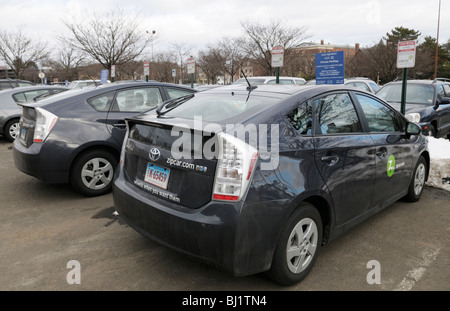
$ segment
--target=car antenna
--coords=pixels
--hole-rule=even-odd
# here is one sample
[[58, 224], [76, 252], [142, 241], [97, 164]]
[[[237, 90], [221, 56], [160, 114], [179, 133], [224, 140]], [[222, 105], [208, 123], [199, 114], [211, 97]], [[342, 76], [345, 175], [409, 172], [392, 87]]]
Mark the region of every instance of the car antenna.
[[243, 70], [241, 68], [241, 72], [245, 79], [248, 85], [247, 89], [248, 91], [252, 91], [252, 90], [257, 88], [257, 86], [252, 86], [248, 80]]

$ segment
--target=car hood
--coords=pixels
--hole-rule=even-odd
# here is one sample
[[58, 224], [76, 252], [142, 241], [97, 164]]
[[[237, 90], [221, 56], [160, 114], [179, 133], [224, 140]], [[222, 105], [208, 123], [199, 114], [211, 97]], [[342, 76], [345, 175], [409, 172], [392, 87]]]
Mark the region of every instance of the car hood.
[[[433, 106], [424, 104], [409, 103], [405, 103], [405, 114], [412, 113], [418, 113], [422, 116], [425, 115], [429, 115], [431, 110], [433, 110]], [[398, 111], [401, 111], [401, 103], [395, 102], [388, 102], [392, 107]]]

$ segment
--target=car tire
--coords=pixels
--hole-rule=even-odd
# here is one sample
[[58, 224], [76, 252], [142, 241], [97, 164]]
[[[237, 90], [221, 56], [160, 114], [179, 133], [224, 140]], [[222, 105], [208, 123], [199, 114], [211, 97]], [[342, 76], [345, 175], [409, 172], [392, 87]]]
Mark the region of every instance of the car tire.
[[85, 153], [78, 157], [75, 161], [71, 171], [71, 176], [70, 178], [72, 186], [77, 192], [83, 195], [92, 197], [106, 194], [110, 192], [112, 188], [112, 184], [114, 175], [118, 162], [115, 156], [109, 152], [102, 150], [93, 150]]
[[302, 203], [293, 213], [283, 229], [274, 253], [271, 269], [268, 272], [269, 277], [274, 281], [284, 286], [294, 285], [304, 279], [310, 272], [317, 258], [322, 242], [322, 221], [319, 213], [313, 205], [306, 203]]
[[19, 132], [19, 127], [20, 127], [19, 123], [19, 119], [14, 119], [9, 121], [8, 121], [5, 127], [4, 131], [4, 135], [7, 141], [8, 140], [9, 142], [13, 142], [17, 136]]
[[427, 169], [427, 165], [425, 160], [423, 156], [420, 156], [416, 164], [411, 181], [409, 186], [407, 195], [404, 198], [405, 201], [411, 202], [415, 202], [419, 200], [423, 191], [425, 185], [425, 181]]
[[434, 126], [432, 125], [430, 125], [430, 127], [428, 131], [428, 136], [435, 138], [436, 138], [436, 130]]

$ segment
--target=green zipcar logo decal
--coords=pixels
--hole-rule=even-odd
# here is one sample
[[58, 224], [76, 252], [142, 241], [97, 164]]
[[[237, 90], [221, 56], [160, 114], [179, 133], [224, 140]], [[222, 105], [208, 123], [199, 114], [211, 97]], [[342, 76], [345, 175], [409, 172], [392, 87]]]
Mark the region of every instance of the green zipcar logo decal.
[[393, 155], [390, 155], [387, 162], [387, 173], [388, 177], [391, 177], [394, 173], [396, 165], [395, 164], [395, 159]]

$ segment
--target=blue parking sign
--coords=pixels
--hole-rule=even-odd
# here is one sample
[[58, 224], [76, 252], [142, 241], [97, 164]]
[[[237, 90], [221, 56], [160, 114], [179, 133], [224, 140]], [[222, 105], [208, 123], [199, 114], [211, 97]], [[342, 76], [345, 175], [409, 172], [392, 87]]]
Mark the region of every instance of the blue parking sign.
[[320, 53], [315, 54], [316, 80], [316, 85], [327, 84], [344, 84], [345, 73], [344, 72], [344, 51], [336, 51], [338, 52]]
[[105, 69], [106, 70], [102, 70], [101, 73], [101, 83], [103, 84], [107, 83], [108, 76], [109, 72], [109, 70]]

